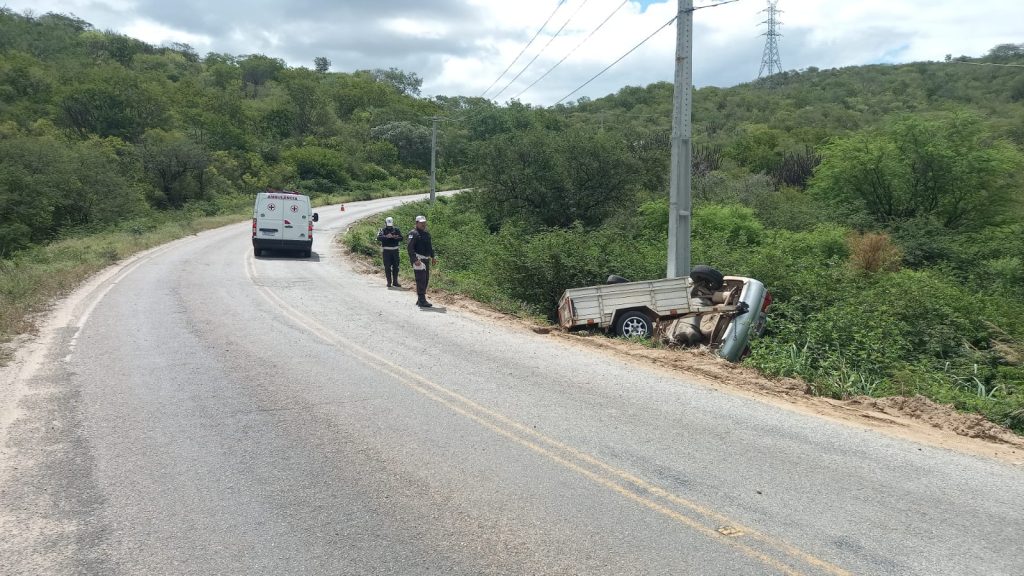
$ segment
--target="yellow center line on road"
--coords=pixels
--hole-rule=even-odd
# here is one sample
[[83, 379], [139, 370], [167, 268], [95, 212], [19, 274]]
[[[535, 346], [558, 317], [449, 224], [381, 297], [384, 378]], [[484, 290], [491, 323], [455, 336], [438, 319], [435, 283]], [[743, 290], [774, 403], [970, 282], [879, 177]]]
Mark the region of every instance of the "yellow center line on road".
[[[596, 457], [547, 436], [507, 416], [479, 404], [402, 366], [398, 365], [351, 340], [339, 335], [293, 307], [267, 287], [256, 284], [255, 261], [250, 251], [246, 254], [246, 272], [265, 299], [280, 309], [286, 316], [324, 341], [356, 356], [369, 366], [395, 378], [404, 385], [457, 413], [568, 469], [649, 509], [659, 513], [708, 537], [716, 542], [725, 544], [785, 574], [798, 575], [803, 573], [768, 553], [775, 554], [835, 576], [850, 576], [849, 572], [778, 539], [738, 523], [719, 513], [695, 502], [686, 499], [605, 462]], [[759, 542], [766, 551], [747, 544], [743, 540]], [[674, 506], [688, 510], [697, 516], [693, 517], [672, 508]], [[726, 531], [716, 530], [717, 525], [728, 526]]]

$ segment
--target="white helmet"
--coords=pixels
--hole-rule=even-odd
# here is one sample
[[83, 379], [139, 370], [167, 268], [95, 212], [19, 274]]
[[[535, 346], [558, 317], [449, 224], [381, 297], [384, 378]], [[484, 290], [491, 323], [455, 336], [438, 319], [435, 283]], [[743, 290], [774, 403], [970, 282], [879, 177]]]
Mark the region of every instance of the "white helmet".
[[392, 226], [394, 223], [394, 221], [392, 217], [386, 217], [385, 222], [387, 226]]

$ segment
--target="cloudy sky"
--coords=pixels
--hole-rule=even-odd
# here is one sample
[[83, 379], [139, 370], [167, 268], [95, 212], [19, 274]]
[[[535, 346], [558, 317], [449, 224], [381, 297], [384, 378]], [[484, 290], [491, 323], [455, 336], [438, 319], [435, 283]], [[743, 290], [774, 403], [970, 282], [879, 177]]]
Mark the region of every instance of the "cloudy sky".
[[[403, 0], [255, 0], [250, 2], [209, 0], [0, 0], [0, 6], [37, 15], [52, 11], [77, 15], [101, 30], [114, 30], [154, 44], [189, 43], [201, 54], [219, 52], [238, 55], [260, 53], [284, 59], [289, 65], [311, 67], [314, 57], [327, 56], [334, 71], [396, 67], [419, 74], [424, 79], [423, 95], [485, 95], [501, 103], [513, 98], [546, 106], [558, 101], [668, 21], [675, 14], [677, 0]], [[781, 64], [785, 70], [944, 59], [945, 54], [979, 56], [999, 43], [1024, 43], [1024, 3], [1020, 0], [779, 0]], [[697, 86], [730, 86], [757, 78], [762, 55], [766, 0], [743, 0], [694, 12], [694, 81]], [[604, 96], [622, 87], [672, 79], [675, 36], [671, 25], [570, 99]], [[506, 76], [498, 78], [553, 12], [549, 23]], [[527, 91], [527, 87], [572, 50], [566, 61]], [[718, 0], [695, 0], [696, 7], [712, 4]], [[591, 32], [611, 14], [609, 21], [595, 33]]]

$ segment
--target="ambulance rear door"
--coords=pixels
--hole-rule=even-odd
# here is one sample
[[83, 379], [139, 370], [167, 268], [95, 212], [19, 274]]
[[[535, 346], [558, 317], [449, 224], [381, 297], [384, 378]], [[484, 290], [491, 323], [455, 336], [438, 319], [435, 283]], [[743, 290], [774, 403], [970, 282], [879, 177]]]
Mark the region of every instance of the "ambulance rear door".
[[257, 198], [254, 208], [255, 230], [255, 239], [266, 240], [280, 240], [284, 238], [284, 231], [283, 214], [286, 209], [284, 200], [280, 194], [272, 194], [260, 193]]
[[281, 239], [286, 241], [305, 242], [309, 241], [310, 206], [308, 196], [296, 195], [289, 198], [280, 200]]

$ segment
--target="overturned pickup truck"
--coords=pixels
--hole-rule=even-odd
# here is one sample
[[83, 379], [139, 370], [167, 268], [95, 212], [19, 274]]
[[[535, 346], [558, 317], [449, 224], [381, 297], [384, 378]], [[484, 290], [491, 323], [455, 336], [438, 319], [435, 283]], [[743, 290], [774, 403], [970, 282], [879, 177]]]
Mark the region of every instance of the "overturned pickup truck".
[[566, 329], [583, 328], [599, 328], [624, 337], [651, 337], [656, 331], [669, 343], [689, 345], [703, 344], [717, 351], [721, 357], [734, 362], [749, 354], [749, 340], [764, 331], [765, 313], [772, 302], [772, 296], [761, 282], [750, 278], [727, 276], [708, 266], [695, 266], [688, 277], [632, 282], [612, 275], [604, 285], [566, 290], [560, 298], [558, 309], [559, 324]]

